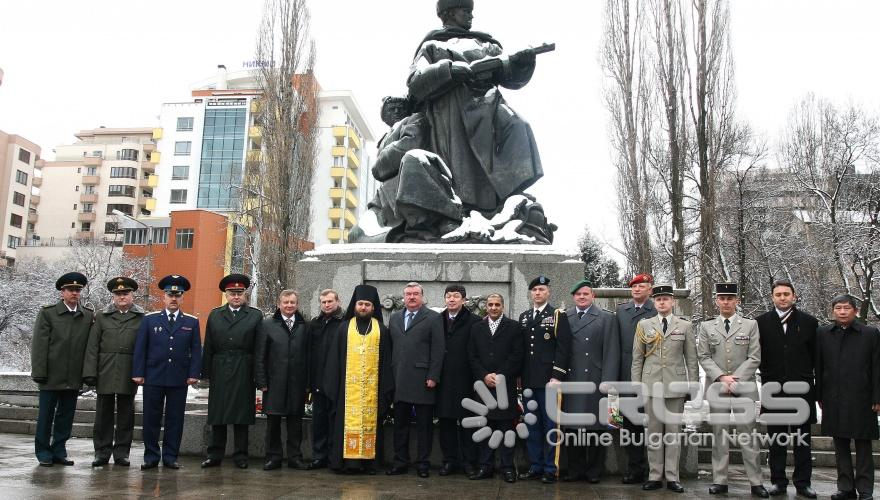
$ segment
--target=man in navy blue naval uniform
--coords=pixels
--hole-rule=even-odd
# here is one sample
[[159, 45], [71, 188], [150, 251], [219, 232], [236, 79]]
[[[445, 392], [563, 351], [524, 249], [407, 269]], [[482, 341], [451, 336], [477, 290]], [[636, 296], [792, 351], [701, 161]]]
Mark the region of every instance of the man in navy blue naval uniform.
[[[134, 353], [132, 380], [143, 387], [143, 438], [145, 449], [142, 470], [156, 468], [160, 459], [166, 469], [180, 469], [177, 459], [183, 430], [183, 424], [188, 386], [196, 383], [201, 370], [202, 352], [199, 324], [197, 317], [180, 312], [183, 293], [191, 288], [189, 281], [183, 276], [171, 275], [163, 278], [158, 285], [165, 293], [163, 297], [164, 309], [145, 315], [138, 330]], [[158, 439], [164, 413], [165, 419], [165, 431], [160, 454]]]

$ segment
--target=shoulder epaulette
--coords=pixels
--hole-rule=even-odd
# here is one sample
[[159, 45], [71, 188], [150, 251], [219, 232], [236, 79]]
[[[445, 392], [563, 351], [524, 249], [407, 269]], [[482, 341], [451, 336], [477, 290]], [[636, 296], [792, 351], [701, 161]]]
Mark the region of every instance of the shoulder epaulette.
[[214, 311], [222, 310], [222, 309], [227, 307], [226, 303], [225, 305], [224, 303], [223, 305], [216, 307], [212, 309], [212, 313]]
[[191, 314], [185, 313], [181, 313], [185, 316], [189, 316], [188, 317], [198, 320], [199, 319], [198, 317]]
[[153, 311], [151, 312], [143, 314], [146, 316], [155, 315], [160, 313], [163, 311]]
[[259, 312], [261, 314], [263, 314], [263, 311], [261, 309], [251, 306], [245, 306], [252, 310]]
[[42, 306], [43, 309], [46, 309], [53, 308], [57, 305], [53, 303], [54, 304], [50, 304]]
[[94, 312], [94, 308], [92, 307], [80, 304], [80, 306], [84, 309], [88, 310], [92, 312]]

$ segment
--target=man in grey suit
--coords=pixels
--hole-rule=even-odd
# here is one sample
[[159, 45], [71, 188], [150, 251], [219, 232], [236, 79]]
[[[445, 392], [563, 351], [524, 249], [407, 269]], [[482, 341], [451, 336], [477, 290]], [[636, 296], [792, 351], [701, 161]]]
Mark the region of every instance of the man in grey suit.
[[[617, 309], [617, 318], [620, 335], [621, 357], [619, 381], [626, 382], [631, 380], [633, 341], [637, 325], [640, 320], [653, 317], [658, 314], [650, 297], [653, 283], [653, 277], [645, 272], [634, 276], [629, 282], [632, 300], [619, 305]], [[627, 455], [627, 469], [621, 481], [625, 484], [642, 484], [646, 476], [646, 465], [645, 450], [643, 441], [636, 439], [629, 442], [625, 447]], [[635, 424], [628, 419], [624, 417], [623, 428], [628, 431], [630, 436], [642, 436], [645, 430], [643, 426]]]
[[[720, 400], [732, 397], [749, 398], [754, 412], [754, 402], [758, 397], [755, 374], [760, 364], [761, 359], [759, 329], [756, 320], [744, 318], [737, 314], [738, 298], [738, 287], [736, 283], [716, 283], [715, 302], [720, 314], [716, 318], [700, 323], [697, 350], [700, 363], [705, 373], [705, 390], [708, 395], [711, 386], [717, 383], [720, 390]], [[710, 412], [719, 413], [726, 417], [724, 422], [713, 424], [713, 447], [712, 451], [713, 483], [708, 490], [710, 494], [728, 494], [729, 435], [727, 431], [731, 410], [739, 414], [744, 409], [735, 403], [726, 406], [721, 403], [713, 404], [710, 399]], [[755, 439], [740, 443], [742, 458], [751, 487], [752, 496], [768, 498], [770, 494], [762, 484], [762, 475], [759, 463], [759, 449]], [[737, 433], [751, 434], [755, 428], [755, 419], [749, 422], [736, 424]]]
[[599, 390], [600, 383], [616, 381], [620, 368], [620, 343], [618, 325], [614, 316], [593, 302], [595, 298], [590, 281], [580, 280], [571, 290], [575, 306], [565, 311], [571, 331], [571, 345], [567, 381], [594, 382], [598, 390], [592, 394], [571, 394], [563, 396], [563, 410], [568, 413], [591, 413], [597, 416], [596, 424], [585, 427], [587, 441], [585, 445], [567, 447], [568, 459], [568, 471], [563, 481], [575, 481], [583, 478], [592, 483], [598, 483], [603, 472], [607, 447], [600, 445], [600, 438], [608, 429], [608, 414], [600, 411], [600, 401], [604, 395]]
[[429, 476], [430, 457], [433, 435], [433, 416], [435, 400], [435, 390], [442, 370], [445, 342], [442, 320], [439, 314], [424, 306], [423, 288], [417, 282], [409, 282], [404, 289], [404, 301], [405, 309], [391, 316], [389, 325], [392, 339], [392, 366], [395, 388], [393, 409], [394, 427], [394, 457], [393, 466], [386, 473], [390, 475], [406, 474], [410, 462], [409, 447], [409, 423], [414, 412], [416, 419], [417, 449], [416, 466], [419, 477], [425, 478]]

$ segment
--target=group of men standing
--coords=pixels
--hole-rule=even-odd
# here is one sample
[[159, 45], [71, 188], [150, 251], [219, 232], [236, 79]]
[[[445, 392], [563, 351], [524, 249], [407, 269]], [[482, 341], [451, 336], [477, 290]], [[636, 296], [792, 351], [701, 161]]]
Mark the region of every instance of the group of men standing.
[[[794, 287], [789, 281], [775, 281], [771, 293], [774, 309], [753, 320], [739, 316], [736, 284], [718, 283], [714, 293], [719, 316], [696, 325], [672, 314], [676, 303], [671, 285], [654, 285], [650, 274], [637, 275], [629, 282], [632, 298], [613, 314], [596, 305], [592, 285], [584, 279], [571, 288], [573, 306], [565, 310], [550, 305], [550, 279], [540, 275], [529, 284], [531, 306], [514, 321], [504, 314], [504, 296], [488, 294], [484, 319], [464, 308], [467, 295], [462, 284], [447, 285], [441, 313], [427, 307], [422, 286], [414, 281], [403, 287], [404, 308], [384, 322], [377, 289], [358, 284], [345, 311], [340, 306], [338, 294], [330, 289], [320, 292], [321, 313], [308, 322], [299, 312], [299, 293], [284, 289], [271, 316], [247, 305], [248, 276], [233, 273], [219, 282], [227, 302], [209, 313], [203, 343], [197, 318], [179, 311], [184, 292], [191, 287], [185, 277], [173, 275], [160, 280], [164, 309], [147, 314], [132, 302], [137, 283], [122, 275], [106, 283], [114, 302], [98, 314], [78, 303], [87, 278], [70, 272], [56, 282], [62, 300], [41, 310], [35, 324], [32, 354], [32, 377], [40, 386], [40, 408], [34, 449], [41, 466], [74, 464], [65, 454], [80, 385], [97, 386], [93, 466], [129, 465], [137, 385], [144, 386], [144, 469], [181, 467], [177, 464], [188, 387], [200, 379], [210, 381], [206, 468], [220, 465], [225, 455], [228, 425], [233, 425], [235, 466], [248, 467], [248, 428], [255, 423], [254, 388], [261, 389], [267, 422], [265, 471], [280, 468], [285, 454], [289, 468], [306, 469], [328, 467], [342, 473], [373, 472], [382, 453], [382, 422], [392, 415], [394, 452], [388, 475], [405, 474], [412, 465], [420, 477], [428, 477], [435, 417], [443, 459], [440, 476], [463, 472], [475, 480], [493, 477], [497, 447], [504, 481], [538, 479], [553, 484], [559, 473], [560, 446], [549, 438], [553, 431], [576, 430], [587, 435], [586, 443], [564, 446], [569, 464], [562, 480], [600, 482], [607, 449], [598, 438], [618, 426], [644, 438], [628, 442], [625, 484], [642, 484], [642, 490], [666, 489], [683, 492], [678, 476], [680, 442], [657, 438], [680, 434], [681, 422], [667, 417], [682, 414], [687, 397], [695, 395], [672, 382], [698, 382], [703, 368], [713, 430], [713, 481], [709, 494], [726, 494], [730, 415], [759, 399], [755, 375], [760, 368], [762, 383], [805, 383], [806, 392], [790, 387], [774, 396], [801, 398], [808, 414], [797, 422], [769, 425], [771, 489], [763, 488], [755, 440], [739, 440], [753, 496], [784, 495], [788, 482], [785, 472], [786, 447], [774, 437], [798, 432], [793, 481], [798, 494], [812, 499], [810, 437], [818, 403], [823, 412], [823, 433], [834, 437], [839, 474], [837, 498], [871, 498], [873, 482], [871, 441], [878, 438], [877, 414], [880, 410], [880, 331], [856, 321], [856, 303], [849, 295], [832, 300], [834, 323], [820, 327], [817, 319], [796, 308]], [[511, 447], [475, 443], [462, 421], [473, 414], [463, 404], [481, 382], [496, 400], [517, 401], [517, 389], [522, 389], [530, 468], [516, 476]], [[644, 383], [646, 428], [624, 416], [621, 422], [599, 411], [602, 393], [570, 394], [548, 402], [546, 389], [562, 382], [592, 382], [597, 387], [620, 380]], [[492, 432], [511, 433], [523, 410], [512, 404], [483, 412]], [[301, 450], [303, 408], [310, 397], [313, 409], [312, 461], [304, 462]], [[594, 423], [559, 428], [559, 414], [596, 414]], [[738, 433], [754, 436], [755, 420], [734, 422]], [[410, 457], [410, 426], [415, 421], [416, 457]], [[856, 470], [850, 460], [850, 440], [856, 441]], [[281, 419], [286, 419], [286, 453], [281, 443]], [[165, 432], [161, 448], [157, 439], [163, 422]], [[765, 415], [779, 412], [765, 404]]]

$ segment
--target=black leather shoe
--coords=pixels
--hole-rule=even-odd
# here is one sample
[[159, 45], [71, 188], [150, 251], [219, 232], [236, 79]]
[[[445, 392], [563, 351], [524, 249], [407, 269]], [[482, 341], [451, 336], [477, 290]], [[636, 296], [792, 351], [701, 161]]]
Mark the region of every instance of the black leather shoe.
[[146, 470], [153, 469], [158, 467], [158, 462], [146, 462], [142, 464], [141, 463], [140, 469], [142, 470]]
[[448, 463], [444, 463], [441, 467], [438, 474], [441, 476], [447, 476], [455, 473], [457, 468], [452, 464]]
[[394, 466], [393, 467], [387, 470], [386, 471], [386, 475], [399, 475], [406, 474], [408, 471], [408, 467]]
[[468, 479], [473, 480], [478, 480], [491, 479], [493, 475], [492, 471], [485, 469], [481, 469], [476, 472], [468, 477]]
[[71, 460], [65, 457], [66, 458], [53, 458], [52, 463], [67, 466], [73, 466], [75, 462]]
[[95, 458], [91, 463], [91, 467], [102, 467], [108, 464], [109, 463], [109, 459], [105, 458]]
[[642, 485], [642, 489], [646, 491], [650, 491], [659, 489], [663, 487], [662, 481], [656, 480], [649, 480]]
[[766, 488], [763, 485], [751, 486], [751, 492], [752, 496], [763, 498], [769, 498], [769, 494]]
[[796, 491], [797, 495], [807, 498], [813, 499], [817, 498], [817, 494], [812, 487], [808, 485], [803, 487], [796, 487]]
[[873, 500], [873, 496], [872, 493], [866, 493], [859, 493], [858, 498], [860, 500]]
[[248, 464], [249, 465], [247, 460], [236, 460], [234, 462], [237, 468], [242, 469], [244, 469], [248, 468]]
[[419, 478], [428, 478], [430, 474], [429, 475], [429, 470], [425, 468], [422, 468], [417, 470], [417, 474]]
[[125, 458], [117, 458], [119, 459], [114, 459], [114, 464], [117, 465], [125, 467], [129, 467], [130, 463], [129, 459]]
[[328, 460], [318, 459], [317, 460], [313, 460], [311, 463], [311, 469], [322, 469], [328, 467]]
[[163, 462], [163, 468], [168, 469], [177, 470], [181, 468], [181, 465], [177, 462]]
[[553, 484], [557, 482], [557, 478], [555, 474], [556, 473], [544, 473], [540, 481], [544, 484]]
[[728, 493], [728, 485], [712, 484], [709, 488], [709, 493], [714, 495], [717, 494], [724, 494]]
[[673, 492], [678, 493], [683, 493], [685, 490], [683, 486], [677, 481], [667, 481], [667, 486], [666, 484], [667, 489]]
[[282, 467], [282, 464], [280, 460], [269, 460], [264, 464], [263, 469], [265, 471], [273, 470], [278, 469]]
[[515, 483], [517, 478], [516, 473], [513, 471], [505, 471], [502, 476], [505, 482], [510, 483]]
[[624, 484], [641, 484], [645, 482], [644, 476], [640, 475], [631, 474], [627, 474], [623, 476], [621, 482]]
[[770, 496], [778, 496], [786, 494], [787, 486], [782, 484], [773, 483], [769, 489], [768, 492]]
[[288, 460], [288, 468], [300, 470], [311, 470], [311, 463], [306, 463], [299, 459], [294, 459], [292, 460]]
[[586, 480], [588, 483], [593, 484], [598, 484], [600, 481], [601, 480], [597, 477], [587, 477]]
[[479, 467], [466, 463], [462, 466], [462, 471], [465, 476], [469, 476], [474, 474], [478, 472], [479, 471]]
[[838, 491], [831, 495], [831, 500], [837, 500], [856, 499], [858, 494], [854, 491]]
[[201, 463], [201, 468], [207, 468], [216, 467], [220, 466], [222, 462], [221, 460], [212, 458], [208, 458]]
[[566, 482], [575, 482], [586, 479], [585, 475], [568, 473], [561, 477], [561, 481]]
[[53, 460], [39, 460], [39, 465], [45, 467], [51, 467], [54, 465], [52, 461]]
[[518, 479], [523, 480], [534, 480], [541, 479], [544, 473], [537, 471], [533, 471], [529, 470], [529, 471], [519, 474]]

